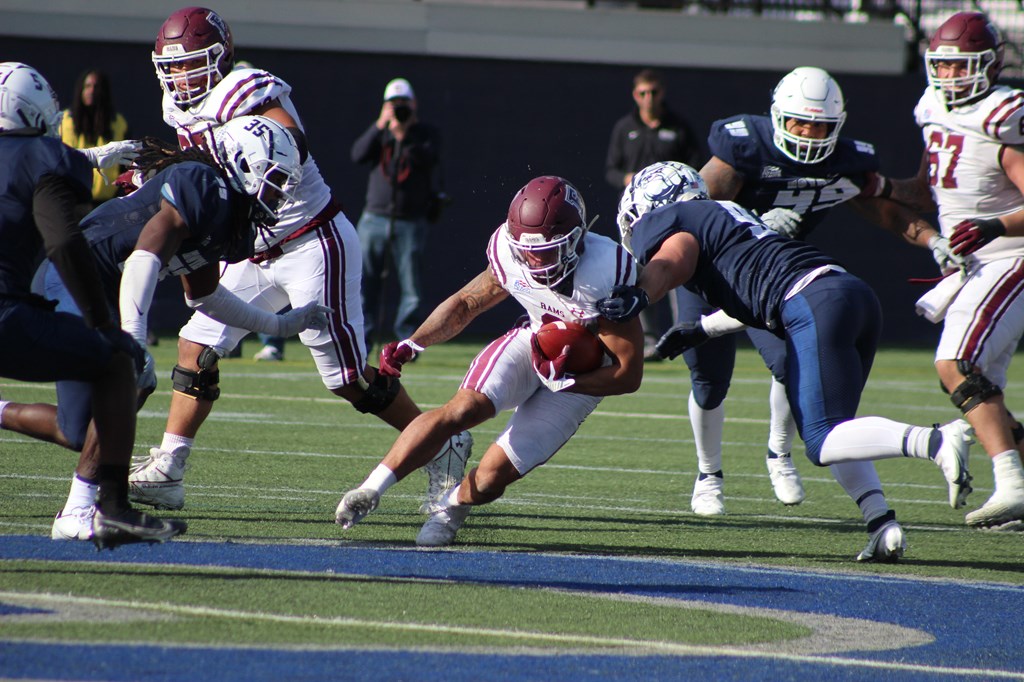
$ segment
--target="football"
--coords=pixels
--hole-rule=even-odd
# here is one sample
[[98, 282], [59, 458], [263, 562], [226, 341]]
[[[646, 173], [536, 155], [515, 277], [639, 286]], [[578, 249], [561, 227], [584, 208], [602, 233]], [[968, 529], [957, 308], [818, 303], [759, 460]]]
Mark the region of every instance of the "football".
[[570, 347], [565, 371], [574, 374], [580, 374], [595, 370], [601, 366], [604, 356], [604, 349], [597, 337], [583, 326], [572, 322], [554, 321], [543, 325], [536, 333], [537, 342], [542, 352], [549, 360], [558, 357], [566, 346]]

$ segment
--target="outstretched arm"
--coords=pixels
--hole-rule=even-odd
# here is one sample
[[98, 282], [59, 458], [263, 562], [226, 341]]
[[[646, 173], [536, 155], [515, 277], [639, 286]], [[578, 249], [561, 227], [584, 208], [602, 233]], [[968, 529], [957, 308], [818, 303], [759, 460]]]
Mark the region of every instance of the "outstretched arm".
[[437, 307], [409, 338], [418, 345], [424, 347], [444, 342], [456, 336], [476, 317], [506, 299], [510, 294], [500, 286], [489, 267]]

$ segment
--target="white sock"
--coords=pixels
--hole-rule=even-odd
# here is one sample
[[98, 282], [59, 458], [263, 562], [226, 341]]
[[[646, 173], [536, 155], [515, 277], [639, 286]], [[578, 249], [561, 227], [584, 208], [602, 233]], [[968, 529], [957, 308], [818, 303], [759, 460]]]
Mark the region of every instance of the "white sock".
[[3, 426], [3, 422], [2, 418], [3, 412], [6, 407], [11, 401], [4, 401], [0, 400], [0, 428], [4, 428]]
[[72, 480], [70, 492], [62, 513], [69, 513], [75, 508], [92, 506], [97, 500], [99, 489], [99, 484], [86, 481], [81, 478], [76, 474]]
[[778, 455], [785, 455], [791, 453], [793, 443], [797, 431], [796, 426], [785, 391], [785, 386], [773, 377], [769, 396], [770, 412], [770, 428], [768, 444], [768, 449]]
[[182, 454], [186, 459], [190, 453], [195, 441], [195, 438], [189, 438], [167, 432], [165, 432], [160, 447], [161, 450], [177, 455]]
[[395, 475], [389, 468], [382, 464], [378, 464], [360, 487], [372, 489], [378, 493], [378, 495], [382, 495], [386, 490], [397, 482]]
[[1024, 473], [1019, 455], [1016, 450], [1008, 450], [992, 457], [993, 471], [997, 490], [1005, 488], [1024, 487]]
[[[820, 463], [824, 465], [855, 461], [865, 461], [906, 456], [927, 459], [933, 455], [941, 441], [941, 436], [937, 429], [918, 427], [880, 417], [863, 417], [846, 421], [835, 426], [826, 438], [821, 448]], [[939, 440], [933, 442], [937, 435]]]
[[722, 443], [725, 417], [724, 404], [710, 410], [703, 410], [697, 403], [691, 390], [688, 401], [688, 410], [695, 442], [699, 472], [709, 474], [722, 470]]
[[865, 522], [872, 520], [888, 512], [889, 508], [883, 492], [881, 483], [873, 463], [857, 461], [834, 464], [829, 467], [834, 477], [860, 509]]
[[461, 487], [461, 483], [452, 488], [443, 499], [444, 506], [449, 508], [462, 505], [458, 500], [459, 491]]

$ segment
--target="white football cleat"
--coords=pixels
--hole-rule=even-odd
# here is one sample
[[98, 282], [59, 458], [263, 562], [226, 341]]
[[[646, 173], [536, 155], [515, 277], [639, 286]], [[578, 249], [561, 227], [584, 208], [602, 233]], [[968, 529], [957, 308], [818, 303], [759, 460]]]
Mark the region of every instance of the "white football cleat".
[[907, 545], [905, 535], [899, 523], [893, 519], [886, 522], [875, 531], [869, 534], [869, 541], [865, 549], [860, 552], [855, 559], [860, 562], [896, 562], [904, 555]]
[[93, 518], [96, 512], [95, 504], [90, 506], [74, 508], [67, 513], [62, 509], [55, 517], [51, 532], [51, 540], [91, 540], [93, 535]]
[[436, 509], [422, 527], [416, 539], [416, 544], [421, 547], [441, 547], [449, 545], [453, 542], [457, 532], [463, 524], [471, 509], [472, 505], [465, 504], [448, 507], [440, 507]]
[[971, 526], [984, 527], [1003, 526], [1015, 521], [1024, 519], [1024, 468], [1017, 452], [1013, 451], [992, 458], [995, 483], [995, 491], [982, 507], [966, 515], [966, 523]]
[[361, 488], [348, 491], [337, 505], [335, 519], [337, 524], [341, 525], [344, 529], [349, 529], [377, 508], [380, 497], [377, 491], [367, 488]]
[[696, 514], [702, 516], [710, 516], [725, 515], [725, 510], [723, 488], [723, 477], [714, 475], [707, 475], [702, 480], [699, 476], [695, 483], [691, 500], [691, 510]]
[[178, 510], [184, 506], [184, 495], [183, 476], [189, 451], [185, 450], [178, 454], [173, 454], [157, 448], [152, 448], [148, 457], [140, 462], [129, 474], [129, 499], [135, 502], [152, 506], [158, 509]]
[[265, 345], [261, 350], [254, 354], [253, 359], [257, 361], [261, 361], [278, 362], [283, 361], [283, 352], [274, 346], [269, 345]]
[[794, 464], [790, 455], [785, 455], [766, 459], [771, 482], [777, 499], [785, 505], [798, 505], [806, 498], [800, 475]]
[[935, 463], [940, 467], [948, 483], [950, 507], [960, 509], [966, 502], [967, 497], [972, 490], [971, 484], [972, 478], [968, 470], [969, 446], [974, 443], [974, 430], [965, 420], [959, 419], [938, 428], [942, 436], [942, 442], [934, 458]]
[[430, 514], [435, 510], [442, 495], [461, 481], [464, 475], [466, 466], [472, 452], [473, 438], [469, 431], [464, 431], [450, 438], [431, 462], [423, 467], [428, 477], [428, 485], [426, 499], [419, 509], [422, 514]]

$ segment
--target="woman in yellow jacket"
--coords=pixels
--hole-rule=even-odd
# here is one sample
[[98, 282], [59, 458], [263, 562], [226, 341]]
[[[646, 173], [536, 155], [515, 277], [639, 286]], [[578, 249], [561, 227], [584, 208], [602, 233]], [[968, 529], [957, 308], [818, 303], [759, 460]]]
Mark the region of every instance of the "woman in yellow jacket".
[[[114, 110], [112, 92], [108, 76], [102, 71], [91, 69], [80, 74], [76, 82], [71, 107], [64, 112], [61, 128], [61, 138], [64, 143], [75, 148], [87, 148], [127, 139], [128, 126], [124, 117]], [[94, 170], [92, 193], [94, 206], [114, 197], [118, 188], [114, 182], [123, 169], [117, 166], [103, 170]]]

